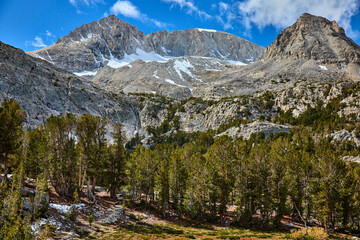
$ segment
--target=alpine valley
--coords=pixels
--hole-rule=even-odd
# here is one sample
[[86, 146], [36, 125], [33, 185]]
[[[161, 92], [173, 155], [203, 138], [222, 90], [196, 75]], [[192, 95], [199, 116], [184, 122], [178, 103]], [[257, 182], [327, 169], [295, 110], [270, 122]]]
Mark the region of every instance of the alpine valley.
[[[360, 118], [358, 93], [346, 90], [356, 88], [360, 77], [360, 47], [345, 35], [345, 31], [334, 21], [304, 13], [293, 25], [283, 30], [271, 45], [265, 49], [239, 37], [219, 31], [203, 29], [191, 29], [169, 33], [165, 31], [145, 35], [136, 28], [112, 15], [97, 21], [81, 26], [60, 39], [53, 45], [33, 52], [25, 53], [1, 42], [0, 54], [0, 98], [15, 98], [28, 115], [27, 124], [32, 127], [44, 123], [49, 116], [71, 112], [79, 115], [89, 113], [110, 119], [114, 123], [121, 123], [126, 131], [127, 138], [131, 139], [137, 132], [143, 140], [151, 135], [146, 130], [150, 127], [158, 127], [165, 121], [172, 123], [174, 119], [180, 124], [180, 130], [188, 132], [215, 130], [238, 119], [250, 120], [251, 124], [222, 129], [233, 136], [248, 136], [252, 133], [264, 132], [268, 133], [286, 130], [292, 126], [286, 127], [272, 123], [278, 118], [281, 111], [291, 113], [295, 118], [310, 108], [314, 108], [320, 100], [325, 107], [332, 99], [341, 98], [341, 108], [336, 110], [340, 116], [355, 115]], [[347, 139], [353, 137], [351, 132], [346, 132]], [[257, 121], [261, 117], [269, 121]], [[168, 131], [177, 131], [173, 128]]]
[[[216, 30], [198, 28], [172, 32], [162, 31], [146, 35], [133, 26], [112, 15], [76, 28], [52, 45], [32, 52], [25, 52], [0, 41], [0, 239], [271, 239], [358, 239], [360, 233], [360, 48], [334, 20], [303, 13], [292, 26], [285, 28], [266, 49], [234, 35]], [[117, 2], [130, 5], [128, 1]]]

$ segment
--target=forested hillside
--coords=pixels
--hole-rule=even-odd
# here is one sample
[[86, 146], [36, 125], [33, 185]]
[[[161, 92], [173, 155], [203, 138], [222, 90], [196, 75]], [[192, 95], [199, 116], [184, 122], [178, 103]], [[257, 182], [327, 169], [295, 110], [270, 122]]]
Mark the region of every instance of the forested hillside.
[[[154, 142], [147, 149], [135, 138], [126, 145], [119, 124], [114, 128], [111, 143], [106, 139], [106, 119], [87, 114], [77, 118], [72, 114], [50, 117], [45, 124], [32, 130], [20, 127], [26, 116], [14, 100], [6, 100], [1, 103], [0, 114], [0, 153], [4, 174], [1, 181], [0, 223], [1, 229], [0, 236], [4, 239], [26, 239], [33, 235], [29, 224], [38, 218], [46, 216], [48, 204], [44, 197], [51, 187], [58, 195], [77, 203], [86, 196], [90, 204], [95, 204], [101, 197], [96, 195], [95, 186], [101, 186], [107, 189], [110, 198], [125, 198], [127, 204], [140, 204], [146, 208], [152, 209], [165, 219], [173, 213], [180, 218], [187, 218], [205, 222], [216, 222], [229, 219], [228, 208], [234, 208], [234, 214], [231, 218], [231, 223], [236, 226], [251, 222], [258, 222], [260, 228], [268, 229], [281, 227], [283, 216], [290, 216], [300, 224], [324, 226], [326, 230], [343, 229], [358, 231], [360, 222], [360, 165], [355, 161], [348, 161], [349, 156], [356, 156], [359, 150], [353, 142], [334, 142], [329, 135], [314, 130], [327, 126], [327, 122], [321, 122], [321, 117], [327, 114], [328, 108], [315, 109], [314, 114], [309, 110], [295, 120], [300, 123], [288, 132], [271, 134], [266, 139], [264, 133], [254, 134], [247, 141], [240, 137], [234, 140], [227, 136], [217, 136], [215, 131], [188, 133], [178, 131], [162, 137], [162, 141]], [[24, 202], [28, 201], [23, 197], [25, 179], [37, 179], [35, 183], [36, 189], [29, 208]], [[284, 122], [287, 118], [286, 114], [279, 119]], [[308, 125], [309, 120], [315, 125]]]

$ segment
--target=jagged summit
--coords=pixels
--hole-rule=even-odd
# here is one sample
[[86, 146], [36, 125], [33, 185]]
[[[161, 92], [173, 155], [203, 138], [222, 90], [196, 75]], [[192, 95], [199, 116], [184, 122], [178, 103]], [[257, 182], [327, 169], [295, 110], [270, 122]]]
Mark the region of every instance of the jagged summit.
[[114, 15], [110, 15], [98, 21], [94, 21], [90, 23], [82, 25], [78, 29], [77, 27], [67, 35], [63, 37], [56, 42], [57, 44], [62, 43], [70, 43], [73, 41], [83, 41], [89, 38], [88, 36], [93, 37], [96, 33], [104, 37], [110, 36], [116, 39], [113, 40], [121, 40], [121, 37], [124, 37], [124, 32], [136, 33], [136, 37], [141, 38], [145, 37], [144, 33], [140, 32], [136, 27], [126, 22], [119, 19]]
[[360, 47], [345, 35], [345, 31], [334, 21], [330, 21], [325, 18], [304, 13], [293, 25], [283, 30], [272, 44], [266, 48], [265, 52], [261, 58], [265, 60], [268, 59], [280, 59], [295, 60], [299, 59], [308, 60], [314, 60], [324, 64], [333, 64], [339, 67], [351, 63], [360, 64]]
[[192, 56], [212, 57], [232, 61], [240, 61], [246, 63], [258, 59], [264, 51], [264, 48], [234, 35], [218, 31], [198, 28], [181, 31], [174, 31], [170, 33], [166, 30], [146, 35], [135, 27], [119, 19], [115, 15], [111, 15], [103, 19], [86, 24], [76, 28], [67, 35], [58, 40], [57, 43], [46, 48], [31, 52], [29, 54], [36, 57], [44, 59], [62, 68], [75, 72], [87, 71], [107, 65], [112, 66], [120, 66], [123, 61], [130, 62], [137, 59], [152, 61], [156, 60], [161, 61], [166, 60], [165, 56], [175, 57]]

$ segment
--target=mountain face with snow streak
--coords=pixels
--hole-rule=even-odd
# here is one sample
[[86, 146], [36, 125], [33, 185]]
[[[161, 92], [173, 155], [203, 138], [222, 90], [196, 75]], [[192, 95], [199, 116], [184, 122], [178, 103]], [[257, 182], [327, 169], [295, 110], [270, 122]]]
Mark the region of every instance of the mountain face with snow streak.
[[83, 25], [57, 41], [57, 43], [46, 48], [28, 53], [35, 57], [41, 58], [61, 68], [74, 72], [83, 72], [106, 66], [117, 68], [138, 59], [148, 61], [165, 61], [171, 58], [186, 56], [197, 56], [218, 58], [224, 60], [228, 60], [232, 63], [247, 63], [255, 60], [259, 58], [263, 52], [264, 48], [234, 35], [214, 30], [200, 29], [191, 29], [183, 31], [175, 31], [171, 33], [163, 31], [146, 35], [142, 32], [138, 31], [136, 27], [118, 19], [115, 15], [111, 15], [98, 21]]
[[184, 99], [193, 96], [193, 92], [200, 88], [207, 86], [211, 80], [208, 76], [211, 73], [221, 71], [227, 68], [231, 68], [227, 62], [220, 59], [204, 57], [180, 57], [169, 60], [165, 62], [153, 61], [146, 62], [142, 60], [138, 60], [119, 68], [105, 67], [97, 71], [95, 77], [89, 76], [95, 84], [99, 85], [103, 89], [116, 93], [124, 92], [125, 94], [132, 93], [143, 93], [156, 94], [177, 99]]

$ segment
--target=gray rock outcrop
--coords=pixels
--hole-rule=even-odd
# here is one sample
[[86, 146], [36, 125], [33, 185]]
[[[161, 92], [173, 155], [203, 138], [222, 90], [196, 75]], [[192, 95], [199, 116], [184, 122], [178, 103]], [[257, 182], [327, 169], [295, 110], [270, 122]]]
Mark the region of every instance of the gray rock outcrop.
[[228, 136], [233, 138], [234, 139], [239, 137], [243, 137], [243, 139], [248, 140], [252, 134], [256, 134], [263, 133], [265, 134], [265, 137], [267, 137], [271, 134], [279, 133], [284, 132], [289, 132], [291, 126], [282, 125], [276, 124], [266, 121], [254, 121], [254, 122], [244, 125], [240, 127], [233, 127], [218, 135], [216, 136], [228, 135]]

